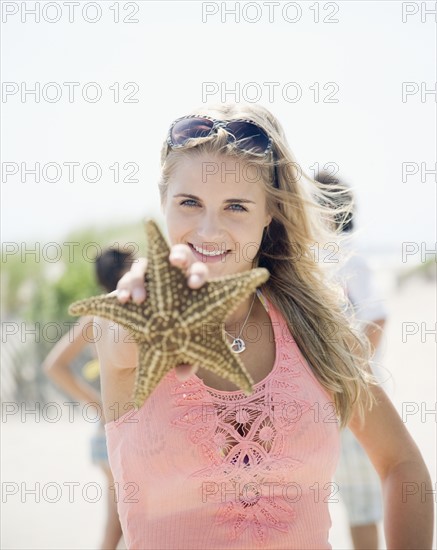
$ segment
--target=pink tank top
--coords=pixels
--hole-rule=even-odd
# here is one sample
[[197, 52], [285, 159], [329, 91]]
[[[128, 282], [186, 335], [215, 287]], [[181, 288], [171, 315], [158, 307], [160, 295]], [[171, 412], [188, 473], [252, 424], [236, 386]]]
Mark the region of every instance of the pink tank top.
[[209, 388], [195, 374], [184, 382], [178, 381], [173, 370], [165, 377], [139, 411], [129, 411], [117, 420], [105, 424], [109, 458], [115, 482], [115, 493], [125, 540], [129, 550], [276, 549], [331, 549], [328, 538], [331, 521], [327, 503], [337, 501], [335, 486], [332, 480], [339, 454], [339, 428], [332, 399], [315, 378], [280, 313], [269, 301], [263, 301], [272, 323], [276, 345], [276, 359], [271, 373], [254, 387], [254, 393], [247, 397], [241, 391], [227, 392]]

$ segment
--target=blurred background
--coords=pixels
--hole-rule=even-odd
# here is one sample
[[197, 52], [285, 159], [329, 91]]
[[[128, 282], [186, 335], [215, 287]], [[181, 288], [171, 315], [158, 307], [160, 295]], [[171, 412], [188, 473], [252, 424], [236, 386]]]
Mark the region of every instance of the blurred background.
[[[390, 396], [422, 452], [436, 484], [436, 379], [435, 368], [436, 290], [436, 239], [435, 16], [426, 12], [436, 6], [434, 2], [178, 2], [78, 2], [74, 9], [60, 2], [2, 2], [2, 173], [1, 196], [2, 281], [2, 423], [2, 549], [98, 548], [105, 514], [103, 474], [89, 460], [88, 442], [96, 426], [81, 407], [68, 406], [70, 399], [43, 375], [41, 363], [54, 344], [75, 320], [66, 313], [70, 302], [99, 292], [94, 276], [95, 253], [115, 243], [138, 254], [144, 249], [143, 220], [150, 216], [162, 222], [157, 186], [160, 149], [172, 120], [209, 101], [257, 102], [270, 109], [283, 125], [289, 144], [303, 170], [313, 177], [323, 169], [351, 185], [357, 199], [357, 242], [371, 269], [388, 314], [379, 358], [390, 381]], [[351, 548], [344, 510], [340, 503], [331, 505], [333, 522], [331, 541], [333, 548]], [[84, 352], [72, 367], [79, 376], [89, 356]], [[75, 482], [76, 493], [68, 493]]]

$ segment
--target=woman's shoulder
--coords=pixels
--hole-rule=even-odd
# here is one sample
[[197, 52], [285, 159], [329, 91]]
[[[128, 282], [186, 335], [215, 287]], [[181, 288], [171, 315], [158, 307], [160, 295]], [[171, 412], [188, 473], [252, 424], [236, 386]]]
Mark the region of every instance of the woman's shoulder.
[[101, 317], [93, 317], [94, 333], [94, 342], [96, 346], [101, 364], [102, 369], [135, 369], [138, 363], [138, 346], [129, 331], [117, 323]]

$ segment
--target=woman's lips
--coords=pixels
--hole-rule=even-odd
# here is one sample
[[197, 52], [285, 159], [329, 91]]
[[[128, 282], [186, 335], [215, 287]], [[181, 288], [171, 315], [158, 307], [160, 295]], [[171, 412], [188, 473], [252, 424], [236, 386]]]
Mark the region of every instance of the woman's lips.
[[199, 252], [195, 249], [191, 243], [188, 243], [195, 257], [200, 261], [207, 263], [215, 263], [223, 261], [229, 252], [230, 251], [227, 251], [223, 254], [212, 256], [205, 255]]

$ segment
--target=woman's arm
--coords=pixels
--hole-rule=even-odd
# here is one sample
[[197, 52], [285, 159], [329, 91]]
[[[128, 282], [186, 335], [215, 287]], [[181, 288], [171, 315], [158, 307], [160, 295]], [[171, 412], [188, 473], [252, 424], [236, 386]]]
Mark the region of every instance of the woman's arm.
[[366, 414], [363, 428], [356, 415], [348, 425], [366, 451], [381, 479], [384, 503], [384, 525], [387, 549], [411, 549], [424, 550], [431, 549], [433, 534], [433, 494], [425, 491], [431, 491], [432, 485], [429, 473], [419, 450], [390, 400], [380, 386], [371, 388], [378, 402]]
[[99, 360], [103, 368], [117, 371], [130, 370], [135, 369], [138, 363], [138, 345], [131, 339], [131, 333], [120, 325], [103, 317], [94, 317], [93, 322], [97, 329], [95, 333], [97, 335], [95, 339]]
[[92, 323], [92, 317], [83, 317], [79, 319], [79, 324], [75, 326], [57, 342], [43, 362], [43, 368], [45, 373], [49, 377], [63, 390], [73, 398], [83, 402], [95, 402], [100, 404], [101, 400], [100, 395], [92, 386], [84, 382], [74, 375], [70, 367], [71, 363], [78, 355], [89, 343], [84, 337], [86, 325]]

